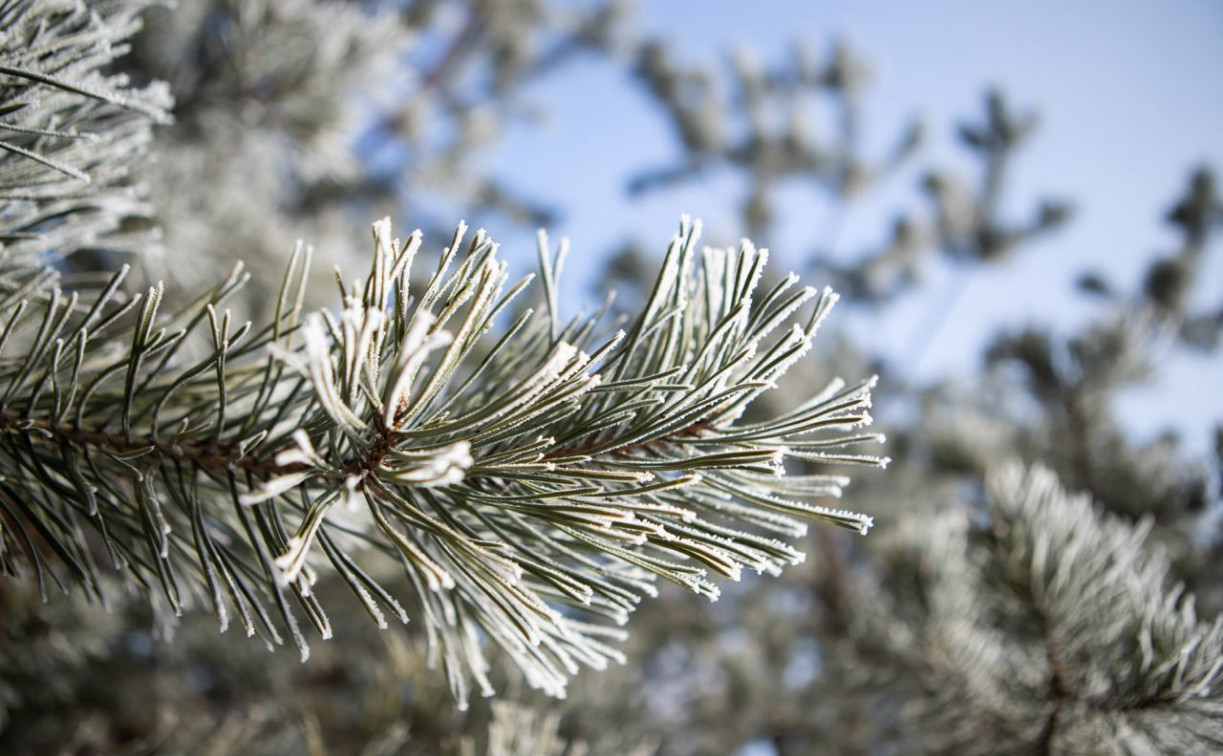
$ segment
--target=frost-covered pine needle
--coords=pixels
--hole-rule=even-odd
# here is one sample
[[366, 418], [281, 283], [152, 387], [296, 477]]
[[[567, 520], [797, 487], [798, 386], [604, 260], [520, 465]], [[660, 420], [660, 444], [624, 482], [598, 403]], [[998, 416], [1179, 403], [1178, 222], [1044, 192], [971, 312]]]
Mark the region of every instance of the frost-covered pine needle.
[[[239, 325], [222, 305], [246, 279], [240, 270], [185, 310], [168, 314], [160, 286], [126, 301], [117, 294], [123, 271], [96, 301], [61, 294], [49, 279], [39, 297], [12, 303], [0, 313], [7, 344], [0, 353], [0, 436], [7, 567], [22, 565], [41, 583], [77, 583], [98, 592], [98, 572], [117, 568], [159, 590], [177, 612], [200, 600], [212, 603], [222, 627], [234, 619], [273, 645], [290, 638], [307, 654], [306, 625], [328, 638], [331, 624], [312, 587], [322, 573], [337, 574], [381, 627], [391, 615], [420, 621], [460, 701], [472, 683], [489, 694], [485, 655], [495, 645], [521, 668], [531, 684], [557, 696], [580, 666], [600, 668], [622, 657], [614, 646], [631, 611], [659, 577], [716, 599], [716, 576], [738, 579], [744, 569], [773, 573], [803, 557], [786, 539], [802, 535], [811, 519], [866, 533], [871, 518], [827, 506], [849, 480], [841, 475], [788, 473], [788, 459], [878, 465], [886, 461], [854, 450], [868, 435], [871, 381], [834, 385], [778, 417], [745, 421], [743, 412], [803, 356], [836, 297], [786, 278], [771, 291], [758, 290], [767, 254], [745, 243], [737, 250], [697, 250], [698, 225], [683, 221], [643, 312], [621, 332], [608, 333], [596, 319], [557, 320], [556, 264], [544, 246], [544, 307], [517, 311], [527, 283], [510, 286], [495, 243], [460, 226], [425, 285], [410, 279], [421, 236], [394, 240], [388, 220], [374, 224], [374, 258], [367, 278], [345, 282], [339, 310], [302, 313], [298, 291], [308, 263], [301, 247], [290, 262], [273, 323]], [[381, 584], [362, 566], [382, 553], [401, 564], [405, 579]], [[191, 359], [183, 344], [202, 328], [211, 349]], [[99, 564], [90, 545], [96, 538], [109, 552]]]

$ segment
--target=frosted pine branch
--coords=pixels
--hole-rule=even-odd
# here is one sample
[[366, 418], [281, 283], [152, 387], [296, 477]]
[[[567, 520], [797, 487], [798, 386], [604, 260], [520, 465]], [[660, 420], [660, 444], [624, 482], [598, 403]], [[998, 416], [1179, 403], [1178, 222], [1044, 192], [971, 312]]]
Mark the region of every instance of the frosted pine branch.
[[[768, 292], [757, 287], [768, 255], [745, 242], [738, 250], [697, 250], [698, 227], [685, 221], [670, 247], [645, 311], [624, 330], [606, 337], [597, 317], [560, 321], [556, 307], [559, 264], [542, 245], [546, 308], [511, 314], [530, 281], [511, 286], [493, 241], [460, 225], [429, 276], [412, 277], [423, 242], [418, 231], [401, 244], [386, 221], [375, 224], [373, 266], [365, 279], [340, 281], [341, 309], [301, 313], [309, 251], [299, 248], [287, 267], [272, 323], [237, 323], [224, 305], [246, 280], [240, 269], [190, 306], [166, 315], [160, 287], [131, 298], [121, 296], [122, 271], [97, 298], [62, 293], [48, 282], [44, 296], [10, 304], [0, 314], [0, 459], [5, 568], [29, 570], [37, 580], [101, 591], [100, 573], [115, 569], [161, 592], [175, 612], [210, 603], [223, 630], [234, 618], [246, 632], [278, 645], [287, 636], [307, 655], [306, 625], [328, 638], [331, 624], [311, 587], [324, 570], [342, 578], [376, 623], [417, 616], [461, 701], [472, 678], [489, 695], [487, 640], [509, 655], [535, 686], [557, 696], [580, 666], [600, 667], [621, 658], [614, 645], [629, 614], [659, 576], [716, 599], [716, 574], [737, 580], [744, 569], [774, 573], [803, 557], [786, 539], [802, 535], [811, 519], [866, 533], [871, 518], [823, 505], [849, 481], [841, 475], [787, 474], [787, 459], [883, 464], [884, 460], [848, 448], [876, 438], [857, 429], [870, 423], [870, 383], [837, 383], [782, 417], [743, 423], [741, 414], [803, 355], [836, 297], [786, 279]], [[384, 586], [355, 542], [403, 563], [404, 584]], [[208, 347], [193, 358], [187, 344], [202, 336]]]
[[5, 3], [0, 14], [0, 171], [0, 292], [18, 288], [23, 276], [36, 274], [52, 255], [62, 259], [83, 248], [138, 249], [149, 243], [148, 235], [121, 228], [123, 223], [150, 215], [135, 173], [151, 141], [151, 124], [168, 120], [169, 94], [163, 84], [137, 90], [121, 75], [105, 71], [127, 48], [122, 42], [139, 28], [138, 13], [149, 4], [147, 0], [114, 0], [86, 3], [75, 0], [17, 0]]
[[917, 711], [929, 749], [960, 753], [1214, 753], [1223, 736], [1223, 624], [1197, 617], [1192, 595], [1170, 580], [1168, 561], [1147, 543], [1150, 522], [1136, 526], [1096, 510], [1087, 497], [1066, 494], [1054, 474], [1040, 467], [1027, 470], [1016, 464], [1002, 468], [988, 478], [989, 522], [973, 528], [966, 517], [954, 516], [952, 526], [940, 528], [941, 544], [929, 553], [930, 571], [923, 603], [928, 607], [925, 682], [933, 693]]

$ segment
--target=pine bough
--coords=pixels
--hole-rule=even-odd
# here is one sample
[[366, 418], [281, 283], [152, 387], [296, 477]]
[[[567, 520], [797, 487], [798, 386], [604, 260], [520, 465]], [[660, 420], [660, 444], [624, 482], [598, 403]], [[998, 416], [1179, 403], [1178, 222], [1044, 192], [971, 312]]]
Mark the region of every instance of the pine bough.
[[76, 0], [0, 0], [0, 291], [14, 291], [45, 266], [86, 248], [129, 249], [146, 247], [152, 235], [138, 230], [149, 211], [135, 172], [152, 139], [151, 123], [169, 121], [170, 93], [161, 82], [139, 90], [130, 86], [126, 76], [106, 71], [128, 48], [124, 41], [140, 27], [139, 14], [149, 0], [104, 0], [87, 4]]
[[987, 478], [989, 514], [975, 523], [964, 512], [949, 514], [934, 530], [937, 544], [924, 558], [929, 567], [920, 601], [928, 614], [925, 623], [926, 641], [920, 648], [925, 691], [912, 713], [929, 752], [966, 754], [1033, 753], [1217, 754], [1223, 742], [1223, 619], [1198, 617], [1192, 595], [1172, 580], [1168, 558], [1147, 543], [1151, 521], [1135, 525], [1095, 509], [1087, 496], [1067, 494], [1050, 470], [1010, 464]]
[[375, 225], [372, 270], [362, 282], [339, 281], [343, 309], [301, 314], [309, 251], [298, 248], [287, 268], [272, 323], [236, 325], [222, 305], [247, 278], [240, 269], [199, 300], [167, 316], [160, 286], [130, 298], [121, 294], [125, 268], [95, 297], [62, 292], [46, 278], [0, 300], [0, 506], [5, 570], [30, 569], [41, 585], [76, 583], [101, 596], [100, 573], [114, 567], [163, 596], [175, 613], [202, 602], [212, 605], [223, 631], [234, 616], [247, 633], [278, 645], [286, 634], [308, 655], [299, 614], [326, 639], [329, 621], [312, 588], [321, 569], [338, 574], [380, 627], [388, 613], [406, 623], [410, 614], [383, 584], [365, 552], [382, 552], [401, 562], [415, 609], [458, 697], [465, 701], [470, 678], [489, 695], [486, 637], [504, 649], [534, 685], [558, 696], [580, 664], [601, 667], [620, 656], [612, 646], [631, 610], [659, 575], [712, 598], [718, 596], [710, 572], [737, 579], [744, 568], [773, 573], [803, 556], [780, 538], [801, 536], [808, 517], [865, 532], [871, 519], [811, 502], [838, 495], [848, 479], [838, 475], [786, 474], [786, 461], [881, 464], [884, 460], [845, 449], [879, 437], [856, 430], [869, 423], [870, 382], [832, 385], [781, 417], [744, 422], [743, 412], [805, 354], [835, 295], [798, 286], [793, 274], [768, 291], [757, 290], [768, 254], [745, 243], [737, 250], [696, 250], [698, 226], [684, 221], [641, 316], [607, 339], [598, 316], [563, 322], [557, 315], [556, 279], [564, 259], [540, 243], [544, 306], [519, 313], [499, 335], [488, 333], [529, 281], [509, 287], [493, 242], [460, 226], [425, 284], [411, 285], [421, 235], [400, 244], [386, 220]]

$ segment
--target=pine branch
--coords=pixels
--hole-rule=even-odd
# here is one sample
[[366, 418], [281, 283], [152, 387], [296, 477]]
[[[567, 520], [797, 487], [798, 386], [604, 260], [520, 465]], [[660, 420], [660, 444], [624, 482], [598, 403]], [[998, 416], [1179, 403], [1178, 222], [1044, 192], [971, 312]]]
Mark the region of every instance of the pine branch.
[[0, 291], [11, 293], [52, 259], [62, 259], [89, 248], [137, 249], [151, 242], [148, 234], [129, 228], [150, 215], [135, 175], [151, 139], [151, 123], [168, 121], [169, 94], [161, 84], [138, 91], [123, 77], [106, 70], [127, 48], [122, 42], [139, 28], [138, 13], [149, 4], [146, 0], [111, 0], [89, 3], [70, 0], [11, 0], [0, 5], [0, 257], [3, 261]]
[[959, 527], [943, 528], [944, 542], [928, 555], [932, 562], [926, 600], [929, 609], [926, 684], [934, 696], [924, 704], [921, 729], [933, 750], [961, 753], [1066, 753], [1111, 752], [1204, 754], [1216, 752], [1223, 737], [1223, 620], [1199, 621], [1192, 596], [1169, 581], [1169, 562], [1145, 544], [1151, 523], [1135, 526], [1093, 508], [1087, 497], [1067, 495], [1051, 472], [1041, 468], [1026, 470], [1016, 465], [997, 471], [987, 482], [991, 505], [988, 527], [977, 529], [959, 517]]
[[[310, 587], [328, 563], [382, 627], [388, 612], [406, 622], [409, 613], [367, 569], [356, 544], [391, 556], [404, 566], [412, 602], [460, 700], [466, 697], [469, 673], [488, 695], [483, 638], [502, 646], [535, 685], [557, 696], [579, 665], [600, 667], [621, 657], [609, 643], [658, 576], [714, 599], [713, 572], [737, 579], [744, 568], [772, 572], [803, 557], [778, 537], [798, 537], [813, 518], [865, 533], [871, 518], [814, 504], [810, 499], [838, 495], [848, 479], [833, 475], [785, 475], [786, 459], [883, 464], [841, 447], [874, 437], [851, 431], [869, 422], [869, 382], [847, 388], [838, 382], [793, 411], [771, 420], [738, 422], [743, 411], [803, 355], [836, 297], [786, 280], [766, 294], [755, 290], [768, 254], [750, 247], [696, 253], [697, 226], [683, 223], [643, 314], [625, 331], [603, 340], [596, 318], [558, 319], [556, 285], [562, 262], [541, 245], [546, 311], [520, 313], [495, 342], [486, 335], [529, 282], [510, 287], [493, 242], [460, 226], [424, 287], [409, 287], [421, 234], [400, 245], [385, 220], [374, 226], [375, 253], [368, 279], [346, 284], [342, 311], [300, 314], [309, 253], [299, 248], [288, 266], [272, 323], [236, 326], [222, 305], [246, 281], [241, 269], [188, 307], [164, 317], [160, 287], [128, 299], [120, 294], [123, 270], [91, 301], [55, 288], [0, 310], [0, 457], [5, 569], [14, 573], [22, 562], [40, 583], [75, 584], [100, 594], [99, 572], [112, 567], [162, 594], [174, 612], [211, 604], [224, 631], [233, 612], [246, 632], [278, 645], [286, 634], [308, 655], [299, 614], [325, 639], [331, 625]], [[202, 335], [207, 347], [193, 358], [190, 343]]]

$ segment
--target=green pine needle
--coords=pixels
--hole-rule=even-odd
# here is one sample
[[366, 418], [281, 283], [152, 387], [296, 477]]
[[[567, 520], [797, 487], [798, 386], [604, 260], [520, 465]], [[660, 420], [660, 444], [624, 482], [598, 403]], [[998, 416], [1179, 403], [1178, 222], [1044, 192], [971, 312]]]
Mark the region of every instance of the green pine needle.
[[[247, 280], [240, 268], [205, 297], [169, 314], [160, 285], [129, 299], [120, 294], [124, 270], [92, 301], [53, 287], [0, 310], [6, 333], [0, 355], [0, 460], [5, 569], [31, 572], [39, 584], [78, 585], [100, 594], [100, 572], [117, 569], [162, 595], [175, 612], [210, 604], [223, 630], [232, 618], [273, 646], [289, 638], [307, 655], [306, 625], [326, 639], [332, 630], [312, 587], [322, 572], [338, 575], [380, 626], [388, 615], [421, 620], [460, 701], [472, 680], [489, 694], [487, 640], [509, 655], [535, 686], [557, 696], [580, 666], [602, 667], [622, 657], [613, 647], [629, 614], [659, 576], [716, 599], [715, 574], [738, 580], [743, 569], [774, 573], [803, 556], [778, 537], [802, 535], [810, 518], [865, 533], [871, 518], [816, 503], [839, 494], [848, 479], [826, 475], [786, 475], [788, 458], [885, 463], [842, 447], [878, 439], [857, 429], [869, 423], [870, 383], [834, 384], [805, 404], [769, 421], [739, 422], [744, 411], [804, 355], [836, 296], [785, 281], [765, 297], [756, 290], [768, 254], [745, 243], [737, 250], [696, 250], [699, 226], [683, 221], [643, 314], [622, 331], [601, 339], [597, 320], [558, 321], [555, 282], [560, 266], [545, 249], [543, 311], [509, 315], [524, 285], [510, 287], [493, 241], [460, 225], [425, 286], [410, 283], [422, 236], [393, 240], [389, 220], [375, 224], [373, 265], [365, 280], [346, 282], [340, 310], [302, 313], [301, 292], [310, 257], [300, 246], [290, 261], [272, 323], [238, 325], [222, 304]], [[406, 580], [384, 583], [368, 562], [389, 557], [401, 564]]]

